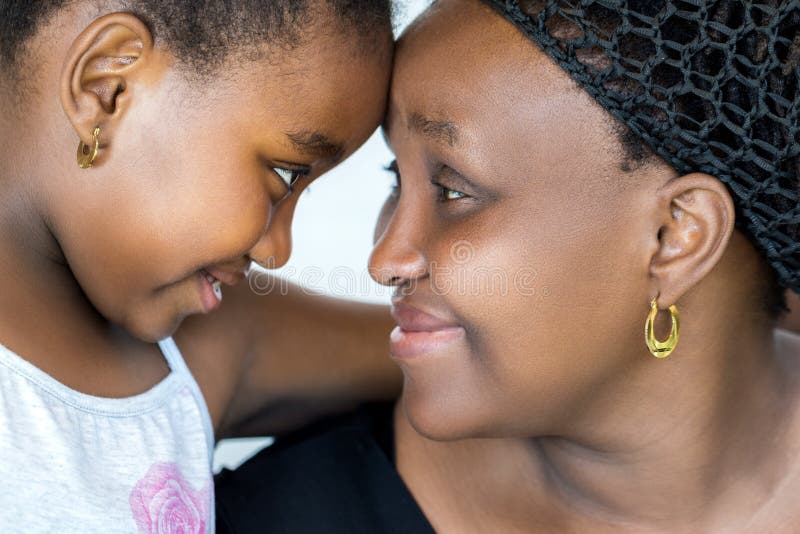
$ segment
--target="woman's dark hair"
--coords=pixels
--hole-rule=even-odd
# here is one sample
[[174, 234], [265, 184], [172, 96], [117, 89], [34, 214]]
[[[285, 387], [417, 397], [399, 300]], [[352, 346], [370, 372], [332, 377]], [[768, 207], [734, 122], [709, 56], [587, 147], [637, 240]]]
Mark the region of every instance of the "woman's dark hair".
[[800, 292], [800, 43], [800, 0], [676, 0], [486, 0], [536, 43], [621, 123], [617, 129], [624, 152], [623, 169], [633, 169], [657, 155], [682, 173], [700, 171], [717, 177], [727, 186], [736, 207], [736, 227], [754, 243], [775, 274], [763, 283], [765, 306], [773, 319], [786, 310], [784, 288]]
[[[148, 24], [156, 40], [163, 40], [177, 57], [201, 72], [208, 70], [236, 49], [267, 41], [285, 47], [291, 48], [302, 44], [306, 32], [322, 6], [326, 7], [333, 20], [358, 38], [373, 40], [391, 32], [391, 0], [301, 0], [120, 0], [108, 3], [116, 10], [135, 13]], [[23, 54], [25, 44], [51, 16], [75, 0], [0, 0], [0, 64], [8, 68], [17, 64]], [[97, 2], [86, 1], [88, 10]]]

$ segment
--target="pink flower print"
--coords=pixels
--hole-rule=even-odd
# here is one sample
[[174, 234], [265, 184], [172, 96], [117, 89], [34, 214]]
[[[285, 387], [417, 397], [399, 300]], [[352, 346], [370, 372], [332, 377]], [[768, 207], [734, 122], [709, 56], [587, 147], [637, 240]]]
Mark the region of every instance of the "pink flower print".
[[210, 482], [201, 491], [196, 491], [183, 477], [176, 463], [155, 463], [131, 491], [129, 499], [132, 512], [140, 534], [205, 534], [210, 506]]

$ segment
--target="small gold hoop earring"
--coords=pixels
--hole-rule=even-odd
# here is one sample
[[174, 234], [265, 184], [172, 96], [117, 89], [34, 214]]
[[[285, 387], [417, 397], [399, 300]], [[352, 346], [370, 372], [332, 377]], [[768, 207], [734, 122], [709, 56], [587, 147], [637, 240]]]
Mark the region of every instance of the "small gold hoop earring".
[[98, 154], [99, 148], [99, 140], [100, 128], [96, 127], [93, 132], [93, 148], [87, 152], [87, 147], [81, 140], [79, 143], [77, 153], [77, 160], [78, 164], [81, 169], [88, 169], [92, 166]]
[[657, 297], [651, 301], [651, 309], [646, 322], [645, 329], [645, 338], [647, 346], [650, 351], [655, 357], [660, 359], [668, 357], [675, 348], [678, 342], [679, 328], [679, 318], [677, 309], [675, 305], [669, 307], [671, 318], [672, 327], [668, 338], [663, 342], [656, 339], [654, 331], [654, 323], [658, 310]]

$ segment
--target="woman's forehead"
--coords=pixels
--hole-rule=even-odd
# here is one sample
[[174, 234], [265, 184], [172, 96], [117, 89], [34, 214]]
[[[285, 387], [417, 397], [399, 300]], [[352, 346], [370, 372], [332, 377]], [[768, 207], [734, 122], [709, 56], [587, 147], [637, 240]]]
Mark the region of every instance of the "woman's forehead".
[[529, 152], [531, 139], [561, 142], [560, 136], [569, 135], [577, 142], [586, 141], [597, 133], [607, 136], [609, 118], [604, 110], [540, 49], [513, 26], [479, 0], [440, 0], [405, 32], [398, 46], [386, 125], [390, 140], [399, 130], [421, 135], [437, 142], [449, 144], [462, 143], [467, 151], [478, 151], [487, 143], [502, 143], [509, 148]]
[[430, 82], [444, 80], [464, 87], [467, 81], [487, 83], [495, 76], [506, 76], [516, 71], [521, 74], [536, 63], [544, 61], [549, 62], [534, 43], [527, 39], [512, 25], [479, 0], [442, 0], [430, 8], [410, 26], [398, 42], [395, 61], [395, 76], [402, 79], [408, 79], [421, 86], [427, 86]]

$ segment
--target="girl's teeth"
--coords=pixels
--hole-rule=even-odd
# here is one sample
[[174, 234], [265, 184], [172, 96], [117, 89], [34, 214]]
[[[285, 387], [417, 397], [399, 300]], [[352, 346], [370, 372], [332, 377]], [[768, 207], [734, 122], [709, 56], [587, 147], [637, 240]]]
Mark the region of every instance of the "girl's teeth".
[[212, 287], [215, 295], [218, 300], [218, 301], [222, 301], [222, 297], [221, 282], [217, 280], [216, 280], [212, 283]]

